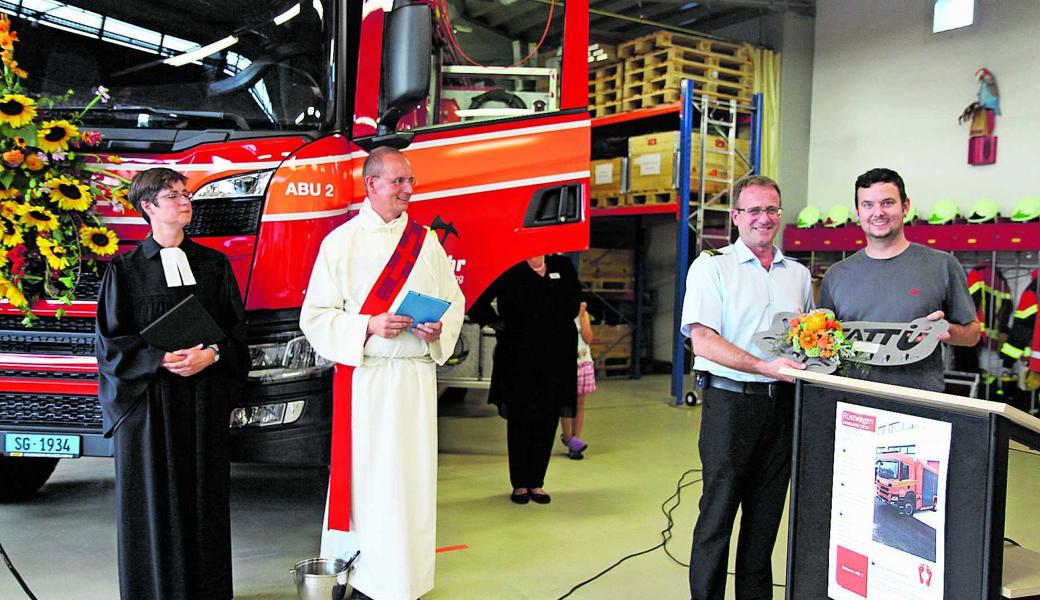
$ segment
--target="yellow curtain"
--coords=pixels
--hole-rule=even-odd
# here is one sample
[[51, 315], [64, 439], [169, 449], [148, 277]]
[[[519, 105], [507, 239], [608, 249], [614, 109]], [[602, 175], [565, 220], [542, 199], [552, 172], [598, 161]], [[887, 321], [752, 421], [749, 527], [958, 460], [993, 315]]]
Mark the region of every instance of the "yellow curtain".
[[760, 174], [776, 179], [779, 169], [779, 148], [780, 82], [781, 54], [768, 49], [754, 47], [751, 52], [754, 70], [753, 92], [763, 94], [763, 113], [760, 117], [762, 124], [761, 162]]

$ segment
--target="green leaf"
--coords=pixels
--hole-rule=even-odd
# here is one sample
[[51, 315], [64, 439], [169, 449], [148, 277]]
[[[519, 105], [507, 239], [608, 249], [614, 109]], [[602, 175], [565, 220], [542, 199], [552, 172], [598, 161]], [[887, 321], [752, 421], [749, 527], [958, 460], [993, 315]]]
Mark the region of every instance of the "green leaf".
[[0, 184], [2, 184], [4, 188], [10, 188], [15, 175], [13, 171], [8, 170], [4, 170], [0, 175]]
[[55, 315], [54, 315], [56, 319], [60, 319], [65, 316], [66, 312], [64, 308], [60, 308], [55, 311]]
[[30, 123], [19, 128], [10, 130], [11, 132], [11, 137], [20, 137], [24, 139], [29, 146], [37, 146], [38, 142], [38, 131], [37, 127], [34, 123]]

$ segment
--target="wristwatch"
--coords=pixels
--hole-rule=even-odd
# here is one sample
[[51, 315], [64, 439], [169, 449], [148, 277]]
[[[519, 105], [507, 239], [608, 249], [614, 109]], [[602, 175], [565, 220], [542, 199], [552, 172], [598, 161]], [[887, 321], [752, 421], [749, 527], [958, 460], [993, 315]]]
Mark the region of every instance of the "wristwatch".
[[214, 363], [219, 362], [221, 354], [219, 348], [216, 344], [212, 344], [204, 347], [203, 349], [213, 350], [215, 356]]

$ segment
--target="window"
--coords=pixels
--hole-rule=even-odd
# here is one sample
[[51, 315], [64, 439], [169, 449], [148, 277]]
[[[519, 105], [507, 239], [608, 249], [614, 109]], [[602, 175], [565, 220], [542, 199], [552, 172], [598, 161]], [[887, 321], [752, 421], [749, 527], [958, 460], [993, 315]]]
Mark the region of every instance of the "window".
[[470, 13], [458, 14], [451, 10], [451, 17], [439, 24], [441, 31], [450, 31], [431, 57], [431, 82], [429, 96], [420, 106], [401, 120], [398, 129], [424, 128], [519, 117], [559, 110], [560, 82], [562, 47], [547, 35], [539, 47], [542, 34], [548, 31], [563, 31], [563, 3], [488, 3], [492, 11], [477, 2]]

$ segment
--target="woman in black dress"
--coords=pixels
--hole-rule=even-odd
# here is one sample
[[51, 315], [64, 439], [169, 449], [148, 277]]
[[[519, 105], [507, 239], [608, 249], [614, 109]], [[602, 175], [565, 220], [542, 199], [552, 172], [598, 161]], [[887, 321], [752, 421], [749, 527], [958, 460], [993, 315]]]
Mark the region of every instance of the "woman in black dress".
[[[507, 438], [512, 501], [523, 504], [530, 500], [543, 504], [550, 502], [550, 496], [542, 489], [559, 417], [573, 417], [576, 401], [576, 360], [577, 336], [573, 321], [578, 313], [581, 288], [573, 264], [564, 256], [535, 256], [512, 267], [494, 282], [470, 309], [470, 319], [496, 329], [496, 344], [489, 402], [496, 405], [501, 416], [507, 420]], [[497, 312], [491, 305], [497, 299]]]
[[[183, 233], [193, 214], [183, 175], [160, 167], [140, 173], [131, 184], [129, 197], [152, 229], [138, 247], [115, 258], [105, 272], [97, 307], [96, 342], [104, 435], [113, 438], [116, 478], [116, 511], [121, 599], [231, 600], [232, 588], [229, 489], [229, 411], [242, 387], [250, 364], [245, 334], [245, 318], [239, 288], [226, 256], [192, 241]], [[140, 331], [161, 316], [192, 293], [226, 335], [212, 344], [168, 352], [146, 343]]]

